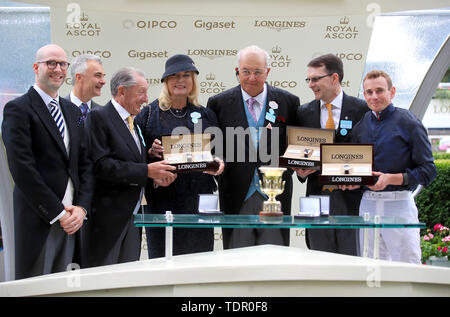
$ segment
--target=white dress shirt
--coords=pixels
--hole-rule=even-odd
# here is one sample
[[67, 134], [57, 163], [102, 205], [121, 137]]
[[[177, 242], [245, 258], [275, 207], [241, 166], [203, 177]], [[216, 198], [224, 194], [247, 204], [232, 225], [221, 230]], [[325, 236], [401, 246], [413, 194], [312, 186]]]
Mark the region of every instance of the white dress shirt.
[[[342, 107], [343, 96], [343, 92], [342, 89], [335, 99], [330, 102], [332, 105], [332, 114], [335, 126], [335, 129], [337, 129], [339, 125], [341, 111]], [[327, 103], [322, 100], [320, 100], [320, 110], [321, 108], [320, 120], [321, 128], [325, 129], [327, 120], [328, 120], [328, 110], [326, 106]]]

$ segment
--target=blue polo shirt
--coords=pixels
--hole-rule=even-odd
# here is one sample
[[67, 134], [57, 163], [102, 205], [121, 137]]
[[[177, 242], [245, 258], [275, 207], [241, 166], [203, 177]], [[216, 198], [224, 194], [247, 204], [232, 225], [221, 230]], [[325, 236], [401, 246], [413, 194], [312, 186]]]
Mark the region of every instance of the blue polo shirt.
[[386, 186], [385, 191], [414, 190], [418, 184], [427, 185], [431, 183], [436, 176], [437, 173], [427, 132], [421, 121], [416, 118], [413, 113], [408, 110], [395, 107], [391, 104], [379, 114], [379, 119], [372, 111], [368, 111], [360, 122], [355, 126], [352, 137], [356, 143], [370, 144], [374, 144], [374, 171], [378, 171], [384, 173], [407, 173], [408, 177], [408, 184], [404, 186], [390, 185]]

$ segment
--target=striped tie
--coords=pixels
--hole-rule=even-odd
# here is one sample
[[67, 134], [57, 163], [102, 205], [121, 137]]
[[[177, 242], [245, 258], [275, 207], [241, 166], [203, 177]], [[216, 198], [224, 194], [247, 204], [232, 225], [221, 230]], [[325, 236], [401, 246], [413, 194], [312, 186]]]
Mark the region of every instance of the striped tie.
[[58, 104], [57, 100], [53, 99], [52, 100], [49, 105], [50, 107], [50, 112], [59, 130], [62, 137], [63, 139], [64, 137], [65, 128], [63, 116], [58, 106]]

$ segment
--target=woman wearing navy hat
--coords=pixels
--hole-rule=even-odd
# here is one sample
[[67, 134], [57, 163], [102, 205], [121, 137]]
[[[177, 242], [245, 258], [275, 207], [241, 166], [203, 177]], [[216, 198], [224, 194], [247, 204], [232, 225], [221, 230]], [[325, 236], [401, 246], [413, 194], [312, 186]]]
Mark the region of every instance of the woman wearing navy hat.
[[[141, 129], [148, 153], [148, 161], [151, 162], [162, 159], [163, 148], [160, 141], [162, 135], [170, 135], [175, 128], [186, 127], [193, 133], [199, 131], [199, 123], [203, 132], [206, 128], [218, 126], [215, 114], [210, 110], [201, 106], [198, 101], [199, 89], [197, 75], [199, 73], [192, 59], [186, 55], [178, 54], [171, 57], [166, 61], [164, 74], [162, 76], [163, 87], [159, 97], [150, 104], [144, 107], [135, 120]], [[174, 214], [197, 213], [199, 194], [209, 194], [214, 192], [217, 188], [213, 175], [220, 175], [225, 167], [222, 160], [215, 158], [221, 164], [216, 172], [199, 172], [179, 173], [175, 181], [167, 187], [163, 181], [157, 184], [150, 181], [145, 190], [146, 201], [145, 212], [157, 214], [163, 214], [169, 210]], [[214, 243], [214, 228], [174, 228], [173, 233], [173, 254], [177, 255], [189, 253], [212, 251]], [[146, 230], [149, 258], [163, 257], [165, 253], [165, 228], [146, 228]]]

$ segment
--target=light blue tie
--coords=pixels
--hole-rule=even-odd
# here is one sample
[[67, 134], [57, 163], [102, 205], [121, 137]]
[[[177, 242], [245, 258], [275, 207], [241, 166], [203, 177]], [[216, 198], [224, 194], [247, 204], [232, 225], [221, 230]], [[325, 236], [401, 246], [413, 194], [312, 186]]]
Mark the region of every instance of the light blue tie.
[[59, 108], [57, 100], [53, 99], [52, 100], [49, 105], [50, 105], [50, 112], [58, 128], [62, 137], [63, 138], [64, 138], [64, 134], [65, 128], [63, 116]]

